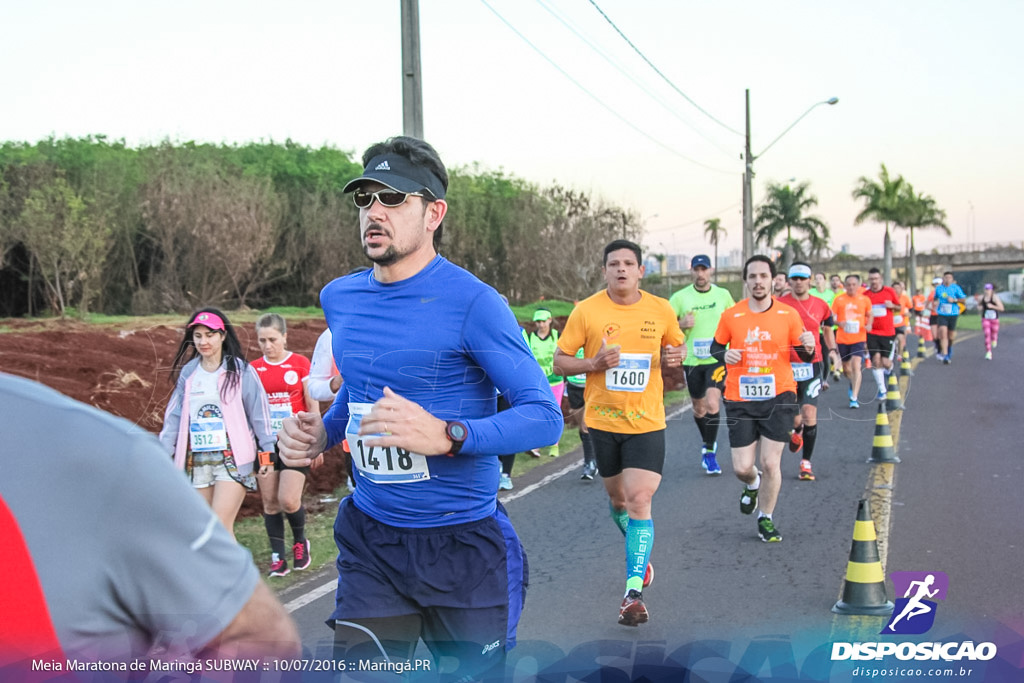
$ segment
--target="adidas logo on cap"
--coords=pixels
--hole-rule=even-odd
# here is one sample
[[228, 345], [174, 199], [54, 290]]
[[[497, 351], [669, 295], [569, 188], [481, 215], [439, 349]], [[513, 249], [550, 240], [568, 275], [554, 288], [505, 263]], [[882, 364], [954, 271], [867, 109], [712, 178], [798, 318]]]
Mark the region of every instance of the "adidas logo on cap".
[[385, 170], [389, 171], [391, 170], [389, 164], [387, 160], [380, 163], [376, 166], [374, 170], [379, 171]]

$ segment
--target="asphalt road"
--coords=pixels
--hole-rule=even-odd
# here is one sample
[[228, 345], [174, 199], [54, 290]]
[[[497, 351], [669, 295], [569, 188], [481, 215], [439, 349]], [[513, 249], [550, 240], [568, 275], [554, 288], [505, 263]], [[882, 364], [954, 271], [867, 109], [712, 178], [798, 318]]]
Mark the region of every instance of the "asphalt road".
[[[509, 655], [509, 680], [681, 680], [688, 669], [692, 680], [853, 680], [854, 662], [830, 662], [831, 642], [878, 640], [885, 618], [837, 616], [830, 611], [843, 590], [859, 499], [869, 498], [886, 576], [893, 570], [944, 571], [950, 578], [949, 596], [939, 607], [931, 639], [992, 640], [1001, 651], [993, 662], [977, 663], [972, 680], [1022, 680], [1023, 601], [1017, 586], [1024, 560], [1024, 537], [1020, 389], [1024, 384], [1024, 325], [1004, 325], [994, 361], [984, 361], [980, 333], [963, 332], [951, 366], [930, 358], [915, 362], [915, 376], [903, 381], [906, 409], [890, 415], [901, 463], [893, 465], [870, 464], [877, 409], [872, 377], [865, 376], [860, 411], [847, 409], [845, 380], [820, 397], [818, 445], [813, 459], [817, 481], [797, 481], [798, 455], [784, 453], [784, 481], [774, 518], [785, 540], [765, 545], [756, 536], [755, 519], [738, 512], [741, 485], [732, 472], [725, 428], [720, 432], [721, 477], [707, 476], [700, 467], [700, 446], [691, 413], [676, 411], [666, 430], [668, 450], [663, 481], [654, 501], [654, 583], [644, 593], [652, 621], [636, 629], [616, 624], [625, 578], [624, 540], [610, 519], [602, 484], [579, 480], [578, 455], [565, 456], [516, 480], [516, 489], [501, 496], [530, 556], [530, 586], [517, 646]], [[301, 628], [308, 658], [329, 657], [331, 632], [323, 623], [333, 604], [331, 571], [283, 594]], [[887, 597], [894, 600], [892, 583], [886, 580]], [[318, 587], [323, 595], [313, 600], [309, 591]]]

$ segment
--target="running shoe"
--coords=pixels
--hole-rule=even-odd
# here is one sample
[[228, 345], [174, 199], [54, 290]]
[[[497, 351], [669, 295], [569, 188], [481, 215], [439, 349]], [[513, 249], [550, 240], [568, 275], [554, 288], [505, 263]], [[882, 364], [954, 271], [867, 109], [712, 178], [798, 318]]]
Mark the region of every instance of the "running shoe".
[[945, 362], [946, 358], [947, 357], [942, 354], [937, 352], [935, 355], [936, 359], [942, 362]]
[[590, 481], [594, 480], [596, 473], [596, 463], [591, 462], [589, 463], [585, 463], [581, 476], [581, 480], [585, 480]]
[[310, 566], [311, 560], [311, 547], [308, 539], [303, 542], [293, 544], [294, 570], [303, 570]]
[[269, 577], [283, 577], [290, 573], [290, 571], [285, 560], [281, 558], [277, 553], [272, 553], [272, 560], [270, 566]]
[[790, 432], [789, 447], [790, 452], [796, 453], [802, 448], [803, 442], [802, 434], [794, 430]]
[[529, 451], [529, 453], [531, 456], [536, 458], [540, 458], [541, 456], [540, 450], [536, 448], [534, 448]]
[[815, 476], [812, 470], [811, 462], [807, 460], [801, 460], [800, 465], [800, 469], [798, 479], [804, 481], [815, 481]]
[[858, 409], [859, 407], [859, 403], [856, 399], [851, 399], [848, 407], [851, 409]]
[[717, 461], [715, 452], [709, 450], [703, 457], [702, 467], [703, 467], [708, 475], [721, 475], [722, 471]]
[[942, 362], [947, 365], [951, 364], [951, 356], [947, 355], [943, 357], [943, 361]]
[[988, 360], [992, 360], [993, 356], [991, 351], [987, 351], [985, 355], [985, 359]]
[[549, 457], [559, 457], [559, 445], [556, 443], [549, 448]]
[[618, 619], [618, 624], [626, 626], [636, 626], [649, 621], [649, 614], [642, 597], [642, 592], [630, 589], [622, 602]]
[[782, 536], [775, 527], [773, 521], [767, 517], [763, 517], [758, 520], [758, 535], [761, 540], [766, 543], [779, 542], [782, 540]]
[[513, 490], [513, 483], [511, 477], [505, 473], [501, 473], [500, 477], [499, 486], [499, 490]]
[[756, 507], [757, 501], [758, 490], [752, 490], [745, 486], [741, 495], [740, 502], [740, 510], [742, 514], [751, 514]]

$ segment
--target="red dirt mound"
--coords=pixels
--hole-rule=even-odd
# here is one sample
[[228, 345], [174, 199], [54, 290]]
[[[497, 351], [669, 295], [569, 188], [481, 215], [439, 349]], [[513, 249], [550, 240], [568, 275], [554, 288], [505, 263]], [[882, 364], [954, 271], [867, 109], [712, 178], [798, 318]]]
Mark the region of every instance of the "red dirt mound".
[[[2, 325], [14, 331], [0, 334], [0, 370], [41, 382], [75, 399], [95, 406], [131, 421], [150, 432], [158, 433], [162, 425], [163, 413], [173, 388], [170, 379], [170, 366], [185, 329], [166, 325], [144, 326], [89, 325], [69, 320], [38, 322], [5, 320]], [[338, 488], [345, 480], [343, 452], [337, 448], [325, 454], [325, 465], [310, 474], [306, 495], [314, 500]], [[323, 320], [289, 321], [288, 332], [289, 350], [310, 357], [318, 337], [326, 326]], [[236, 327], [249, 359], [260, 357], [252, 324]], [[258, 493], [249, 493], [242, 508], [242, 515], [258, 514], [262, 509]]]

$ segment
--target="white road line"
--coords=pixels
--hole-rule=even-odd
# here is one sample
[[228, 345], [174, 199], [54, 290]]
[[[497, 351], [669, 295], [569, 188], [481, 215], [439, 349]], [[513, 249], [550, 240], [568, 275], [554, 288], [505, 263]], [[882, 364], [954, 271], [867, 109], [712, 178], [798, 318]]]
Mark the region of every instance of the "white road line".
[[[541, 480], [505, 497], [500, 498], [501, 502], [505, 504], [525, 496], [552, 482], [578, 468], [584, 463], [581, 459], [573, 462], [560, 470], [548, 475]], [[306, 593], [284, 605], [285, 609], [290, 613], [299, 609], [336, 590], [337, 580], [335, 579]], [[692, 409], [692, 405], [688, 404], [666, 416], [666, 420], [673, 419]]]
[[336, 590], [337, 586], [337, 580], [336, 578], [306, 593], [284, 605], [285, 609], [290, 613], [295, 611], [315, 601], [321, 597]]

